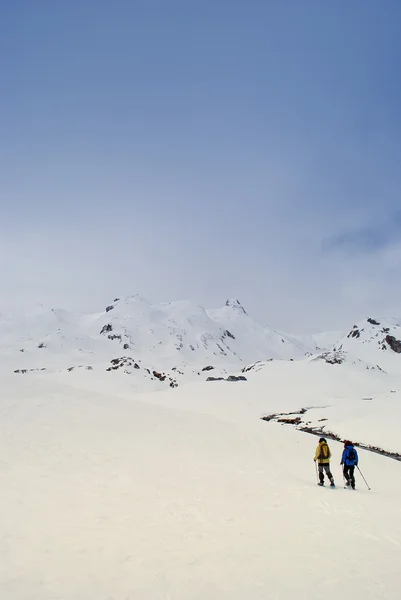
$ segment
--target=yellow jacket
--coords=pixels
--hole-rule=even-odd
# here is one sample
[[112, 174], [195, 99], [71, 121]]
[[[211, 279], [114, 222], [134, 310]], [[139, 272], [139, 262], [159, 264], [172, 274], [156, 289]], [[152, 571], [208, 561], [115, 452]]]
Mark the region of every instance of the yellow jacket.
[[314, 460], [316, 461], [317, 460], [319, 464], [329, 464], [331, 456], [331, 452], [327, 443], [328, 442], [320, 442], [317, 447]]

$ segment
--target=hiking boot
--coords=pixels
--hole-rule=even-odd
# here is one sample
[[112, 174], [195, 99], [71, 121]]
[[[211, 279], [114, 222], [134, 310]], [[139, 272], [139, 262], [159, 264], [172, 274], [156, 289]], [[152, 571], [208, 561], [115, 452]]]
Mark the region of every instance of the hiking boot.
[[332, 487], [336, 486], [335, 485], [335, 484], [334, 480], [331, 480], [330, 485]]
[[347, 480], [345, 484], [348, 488], [351, 484], [350, 481]]

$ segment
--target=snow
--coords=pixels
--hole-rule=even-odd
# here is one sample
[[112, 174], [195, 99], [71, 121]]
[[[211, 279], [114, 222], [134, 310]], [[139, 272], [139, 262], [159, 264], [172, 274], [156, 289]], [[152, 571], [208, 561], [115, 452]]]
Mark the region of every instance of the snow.
[[[1, 526], [0, 596], [14, 600], [48, 599], [109, 600], [172, 598], [256, 598], [334, 599], [345, 589], [354, 599], [399, 598], [401, 546], [401, 521], [399, 515], [400, 463], [368, 452], [360, 451], [360, 465], [372, 488], [370, 493], [357, 473], [357, 492], [342, 489], [339, 463], [342, 445], [332, 442], [334, 476], [339, 486], [334, 490], [317, 488], [312, 460], [317, 439], [286, 426], [260, 421], [259, 415], [283, 403], [279, 393], [274, 399], [266, 393], [267, 374], [262, 372], [245, 384], [201, 384], [185, 386], [169, 393], [112, 396], [64, 385], [46, 376], [6, 381], [1, 404], [0, 447], [1, 515], [7, 515]], [[333, 367], [310, 364], [319, 371]], [[324, 377], [317, 378], [323, 388]]]
[[0, 355], [2, 359], [0, 369], [7, 374], [13, 370], [45, 369], [54, 372], [72, 367], [89, 366], [104, 371], [112, 359], [125, 356], [142, 361], [143, 366], [153, 371], [170, 370], [174, 367], [187, 367], [190, 372], [198, 370], [209, 364], [219, 368], [229, 366], [238, 369], [259, 358], [301, 358], [314, 349], [295, 339], [270, 329], [254, 321], [237, 302], [231, 301], [221, 309], [207, 310], [190, 302], [180, 301], [161, 304], [152, 304], [138, 295], [126, 298], [117, 299], [102, 312], [89, 315], [76, 315], [60, 309], [56, 310], [40, 306], [29, 312], [3, 315], [0, 321]]
[[386, 340], [388, 334], [397, 340], [401, 340], [401, 319], [395, 318], [382, 317], [380, 318], [367, 318], [352, 327], [348, 335], [341, 339], [335, 344], [334, 349], [343, 351], [348, 357], [349, 361], [360, 359], [371, 365], [378, 365], [388, 373], [400, 374], [400, 360], [401, 356], [392, 350]]
[[[378, 326], [365, 320], [358, 325], [359, 337], [343, 337], [331, 350], [345, 356], [342, 364], [329, 364], [321, 356], [303, 357], [304, 341], [259, 326], [234, 299], [221, 309], [207, 310], [187, 302], [152, 305], [138, 296], [116, 301], [108, 312], [84, 316], [40, 308], [24, 315], [7, 315], [0, 320], [2, 394], [0, 400], [0, 597], [9, 600], [197, 600], [212, 599], [333, 600], [345, 595], [357, 600], [398, 599], [401, 582], [401, 520], [399, 512], [401, 462], [360, 449], [360, 467], [372, 489], [368, 490], [358, 471], [356, 492], [343, 488], [340, 461], [343, 444], [329, 440], [337, 489], [318, 488], [313, 460], [317, 438], [287, 425], [262, 420], [263, 415], [305, 410], [303, 422], [353, 440], [401, 453], [399, 426], [401, 419], [400, 355], [383, 345], [383, 327], [398, 339], [398, 319], [377, 319]], [[141, 368], [130, 374], [104, 370], [121, 343], [99, 334], [102, 327], [110, 322], [114, 332], [129, 336]], [[236, 337], [224, 341], [260, 362], [245, 372], [247, 382], [204, 382], [207, 375], [239, 371], [245, 364], [233, 354], [215, 355], [216, 344], [226, 329]], [[179, 334], [183, 340], [182, 372], [179, 388], [155, 393], [161, 383], [146, 372], [144, 365], [171, 364], [181, 352], [175, 349]], [[14, 366], [46, 365], [46, 371], [13, 374]], [[66, 368], [83, 362], [82, 355], [91, 360], [93, 371]], [[196, 373], [215, 356], [216, 367], [201, 378]], [[206, 349], [201, 341], [204, 334], [210, 335]]]

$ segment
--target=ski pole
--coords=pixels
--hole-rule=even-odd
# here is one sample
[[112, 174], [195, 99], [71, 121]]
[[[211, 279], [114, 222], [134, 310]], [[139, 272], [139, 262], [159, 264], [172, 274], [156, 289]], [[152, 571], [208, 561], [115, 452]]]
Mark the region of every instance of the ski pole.
[[360, 469], [358, 465], [356, 465], [358, 470], [360, 473], [364, 481], [367, 486], [368, 490], [372, 490], [371, 489], [368, 484]]
[[317, 462], [315, 461], [316, 476], [317, 482], [318, 483], [319, 483], [318, 470]]

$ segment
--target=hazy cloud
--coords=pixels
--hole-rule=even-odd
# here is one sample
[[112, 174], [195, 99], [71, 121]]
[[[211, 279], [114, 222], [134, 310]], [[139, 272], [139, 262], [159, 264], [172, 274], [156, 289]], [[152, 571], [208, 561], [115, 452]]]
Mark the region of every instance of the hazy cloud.
[[167, 4], [93, 1], [56, 3], [41, 0], [33, 5], [16, 3], [2, 8], [0, 31], [5, 50], [1, 58], [3, 89], [0, 99], [0, 204], [0, 308], [41, 301], [77, 310], [100, 310], [116, 296], [138, 292], [153, 301], [187, 298], [207, 306], [221, 305], [228, 297], [238, 297], [250, 313], [272, 327], [296, 331], [349, 327], [350, 322], [369, 314], [399, 311], [400, 276], [401, 96], [398, 75], [401, 52], [398, 26], [401, 16], [400, 3], [389, 1], [385, 12], [377, 2], [296, 3], [228, 2], [194, 4], [176, 0]]

